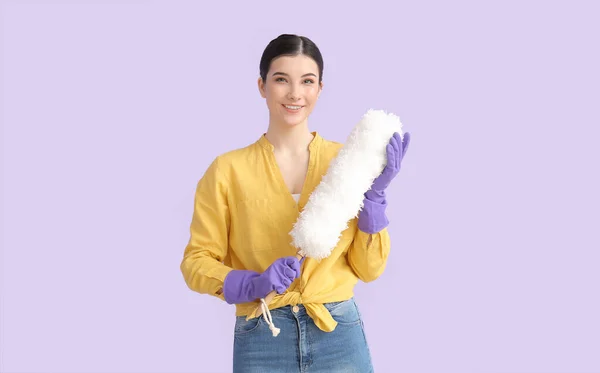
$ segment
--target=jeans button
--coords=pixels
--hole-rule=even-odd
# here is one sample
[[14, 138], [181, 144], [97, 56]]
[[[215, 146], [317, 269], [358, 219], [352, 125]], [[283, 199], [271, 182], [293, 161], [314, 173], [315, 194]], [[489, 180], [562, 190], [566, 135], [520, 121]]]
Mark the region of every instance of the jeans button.
[[296, 305], [294, 305], [292, 309], [294, 313], [297, 313], [299, 311], [299, 307]]

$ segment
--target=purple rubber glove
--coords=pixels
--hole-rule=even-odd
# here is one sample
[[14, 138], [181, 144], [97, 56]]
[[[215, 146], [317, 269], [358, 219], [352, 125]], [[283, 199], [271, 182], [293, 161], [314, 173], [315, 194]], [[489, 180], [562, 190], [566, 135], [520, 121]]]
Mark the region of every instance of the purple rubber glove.
[[399, 133], [395, 132], [386, 148], [387, 154], [387, 163], [383, 171], [374, 181], [370, 189], [365, 193], [364, 206], [359, 214], [358, 221], [358, 228], [363, 232], [372, 234], [380, 231], [384, 228], [388, 226], [389, 222], [385, 213], [387, 205], [385, 190], [400, 171], [401, 167], [401, 162], [410, 144], [410, 133], [406, 132], [403, 139], [402, 139]]
[[275, 290], [280, 294], [284, 292], [296, 278], [300, 277], [300, 266], [304, 258], [300, 261], [294, 256], [277, 259], [262, 274], [248, 270], [234, 270], [229, 272], [224, 281], [223, 292], [226, 302], [230, 304], [239, 303], [246, 303], [265, 296], [272, 291]]

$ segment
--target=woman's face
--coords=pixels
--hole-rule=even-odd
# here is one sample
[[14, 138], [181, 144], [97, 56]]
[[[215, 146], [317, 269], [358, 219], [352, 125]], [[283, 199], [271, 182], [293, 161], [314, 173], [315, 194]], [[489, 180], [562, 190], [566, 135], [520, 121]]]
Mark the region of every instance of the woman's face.
[[293, 126], [305, 122], [312, 111], [320, 94], [323, 84], [319, 84], [319, 71], [317, 63], [310, 57], [303, 55], [295, 56], [281, 56], [272, 61], [264, 83], [260, 77], [258, 81], [261, 96], [265, 99], [270, 112], [270, 118], [272, 122], [286, 126]]

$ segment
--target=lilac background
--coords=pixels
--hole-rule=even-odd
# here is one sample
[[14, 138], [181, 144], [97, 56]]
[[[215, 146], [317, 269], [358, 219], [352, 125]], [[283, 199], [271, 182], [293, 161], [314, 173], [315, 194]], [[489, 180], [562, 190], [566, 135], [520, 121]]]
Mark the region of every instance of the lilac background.
[[369, 1], [361, 4], [304, 2], [113, 1], [5, 1], [2, 6], [2, 118], [3, 195], [0, 371], [11, 372], [230, 372], [234, 308], [219, 300], [189, 291], [178, 268], [188, 239], [196, 183], [216, 154], [254, 142], [267, 127], [267, 108], [256, 87], [260, 55], [268, 42], [281, 33], [299, 33], [315, 40], [325, 58], [324, 89], [309, 126], [331, 140], [341, 141], [370, 106], [396, 112], [414, 137], [400, 176], [389, 191], [389, 216], [393, 246], [387, 270], [379, 280], [355, 288], [377, 372], [436, 373], [600, 373], [600, 207], [599, 198], [600, 74], [598, 1], [394, 2]]

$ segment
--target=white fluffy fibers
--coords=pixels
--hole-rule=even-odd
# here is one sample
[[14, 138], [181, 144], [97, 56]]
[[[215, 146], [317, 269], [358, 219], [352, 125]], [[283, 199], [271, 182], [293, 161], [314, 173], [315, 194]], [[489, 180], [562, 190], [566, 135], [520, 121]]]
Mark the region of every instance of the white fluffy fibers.
[[387, 162], [386, 147], [394, 133], [398, 132], [403, 139], [402, 124], [396, 115], [380, 110], [369, 109], [354, 128], [336, 157], [332, 160], [326, 173], [313, 192], [290, 233], [292, 237], [292, 243], [298, 250], [300, 255], [318, 259], [328, 257], [339, 241], [342, 232], [347, 229], [349, 220], [357, 216], [363, 206], [364, 193], [370, 188], [375, 178], [380, 175]]

